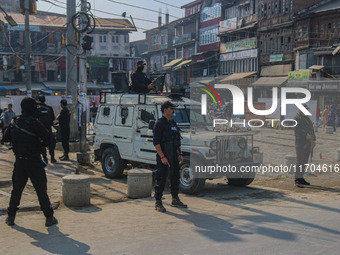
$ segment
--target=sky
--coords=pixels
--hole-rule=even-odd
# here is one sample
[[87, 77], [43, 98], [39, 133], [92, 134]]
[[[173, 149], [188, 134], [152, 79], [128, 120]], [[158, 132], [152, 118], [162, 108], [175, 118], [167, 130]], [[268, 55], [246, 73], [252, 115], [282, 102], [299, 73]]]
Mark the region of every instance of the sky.
[[[160, 8], [162, 13], [165, 13], [169, 9], [170, 21], [171, 21], [184, 17], [184, 9], [177, 8], [194, 1], [195, 0], [88, 0], [91, 4], [92, 8], [92, 12], [96, 17], [109, 18], [121, 18], [119, 15], [126, 11], [127, 17], [132, 16], [138, 31], [130, 34], [130, 42], [145, 39], [145, 34], [143, 29], [150, 29], [157, 27], [158, 15]], [[38, 10], [53, 12], [57, 13], [66, 14], [66, 9], [58, 7], [52, 4], [53, 3], [60, 6], [66, 7], [67, 0], [49, 0], [46, 2], [43, 0], [39, 0], [37, 3]], [[165, 23], [165, 15], [162, 14], [162, 22]], [[142, 9], [141, 8], [151, 9], [153, 12], [148, 10]], [[102, 13], [98, 11], [107, 12], [111, 14]], [[133, 5], [138, 7], [126, 6], [128, 5]], [[76, 0], [77, 3], [80, 3], [80, 0]], [[110, 15], [112, 14], [115, 14], [119, 16]], [[144, 19], [145, 21], [137, 19]]]

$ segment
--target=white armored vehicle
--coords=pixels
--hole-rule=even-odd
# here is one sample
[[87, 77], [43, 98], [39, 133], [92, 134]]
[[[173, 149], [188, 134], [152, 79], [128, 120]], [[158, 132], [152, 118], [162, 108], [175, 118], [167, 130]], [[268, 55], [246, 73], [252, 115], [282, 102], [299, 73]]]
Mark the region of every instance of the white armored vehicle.
[[95, 159], [101, 161], [103, 171], [108, 178], [119, 178], [128, 164], [133, 166], [146, 165], [152, 169], [156, 166], [156, 151], [153, 145], [153, 124], [162, 116], [161, 109], [161, 104], [169, 99], [178, 106], [175, 111], [174, 118], [181, 130], [182, 140], [181, 139], [184, 162], [181, 166], [180, 188], [183, 193], [198, 193], [204, 186], [205, 180], [220, 177], [227, 176], [230, 185], [244, 186], [250, 184], [255, 177], [254, 173], [230, 173], [196, 174], [195, 167], [200, 166], [203, 173], [203, 166], [230, 165], [239, 170], [241, 166], [247, 165], [249, 166], [256, 165], [253, 160], [254, 152], [252, 134], [238, 133], [217, 132], [213, 130], [210, 117], [200, 115], [200, 104], [184, 97], [176, 96], [176, 97], [153, 94], [105, 93], [101, 95], [101, 104], [98, 111], [94, 128], [95, 135], [94, 139]]

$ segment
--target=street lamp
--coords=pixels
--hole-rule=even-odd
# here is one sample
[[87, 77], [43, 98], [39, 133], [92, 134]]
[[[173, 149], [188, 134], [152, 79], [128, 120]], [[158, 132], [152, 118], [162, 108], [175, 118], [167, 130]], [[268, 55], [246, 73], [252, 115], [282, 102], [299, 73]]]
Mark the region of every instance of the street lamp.
[[7, 14], [5, 10], [0, 6], [0, 8], [3, 12], [5, 14], [5, 18], [7, 21], [9, 25], [13, 27], [13, 26], [17, 26], [17, 24], [13, 18]]

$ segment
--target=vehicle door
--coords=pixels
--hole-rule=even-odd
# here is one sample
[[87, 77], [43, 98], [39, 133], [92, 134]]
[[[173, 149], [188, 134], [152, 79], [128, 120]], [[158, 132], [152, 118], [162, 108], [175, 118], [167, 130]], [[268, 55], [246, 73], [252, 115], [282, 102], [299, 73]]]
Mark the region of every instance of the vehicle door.
[[113, 134], [114, 140], [117, 145], [119, 150], [122, 157], [127, 156], [131, 156], [133, 151], [133, 145], [132, 141], [134, 140], [134, 135], [135, 129], [133, 123], [134, 125], [134, 106], [119, 105], [115, 108], [117, 108], [116, 112], [115, 125]]
[[149, 129], [149, 125], [150, 121], [157, 121], [157, 111], [156, 106], [143, 105], [138, 107], [137, 118], [137, 125], [135, 138], [134, 142], [134, 146], [137, 157], [143, 159], [150, 159], [155, 160], [156, 156], [156, 151], [153, 145], [153, 134], [152, 129]]

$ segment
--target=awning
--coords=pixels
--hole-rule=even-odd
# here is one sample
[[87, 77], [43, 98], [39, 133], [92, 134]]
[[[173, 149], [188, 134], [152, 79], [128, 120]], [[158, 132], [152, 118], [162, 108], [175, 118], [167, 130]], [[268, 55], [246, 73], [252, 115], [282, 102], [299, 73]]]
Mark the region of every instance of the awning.
[[324, 66], [322, 65], [314, 65], [310, 67], [309, 68], [309, 69], [316, 70], [320, 70], [324, 68]]
[[[20, 83], [18, 84], [10, 84], [4, 87], [0, 87], [0, 90], [14, 90], [19, 89], [21, 91], [26, 91], [26, 84]], [[34, 91], [38, 91], [46, 89], [46, 87], [41, 83], [32, 83], [31, 86], [31, 90]]]
[[261, 69], [261, 76], [266, 77], [280, 77], [287, 76], [290, 71], [292, 71], [292, 64], [286, 64], [284, 65], [279, 65], [263, 66]]
[[336, 47], [336, 48], [332, 53], [332, 55], [336, 55], [340, 50], [340, 45]]
[[261, 77], [255, 82], [251, 84], [252, 86], [257, 87], [278, 87], [284, 84], [288, 81], [288, 77]]
[[177, 70], [184, 66], [185, 65], [190, 63], [191, 62], [193, 61], [191, 60], [187, 60], [182, 62], [178, 65], [174, 67], [176, 68], [173, 69]]
[[308, 89], [308, 81], [289, 81], [286, 83], [286, 87], [297, 87], [304, 88]]
[[189, 87], [197, 87], [204, 86], [204, 84], [212, 85], [211, 83], [216, 79], [209, 79], [207, 80], [200, 80], [194, 81], [189, 84]]
[[228, 82], [233, 80], [237, 80], [250, 77], [251, 76], [256, 74], [256, 72], [251, 72], [249, 73], [235, 73], [219, 81], [219, 83], [224, 84], [228, 83]]
[[182, 58], [178, 59], [175, 59], [168, 63], [164, 65], [163, 64], [163, 69], [167, 69], [172, 67], [182, 61]]

